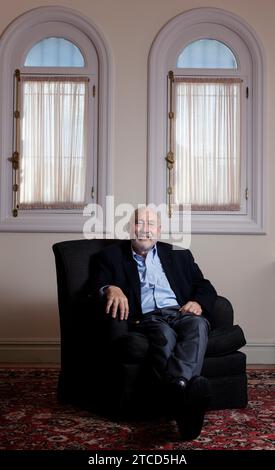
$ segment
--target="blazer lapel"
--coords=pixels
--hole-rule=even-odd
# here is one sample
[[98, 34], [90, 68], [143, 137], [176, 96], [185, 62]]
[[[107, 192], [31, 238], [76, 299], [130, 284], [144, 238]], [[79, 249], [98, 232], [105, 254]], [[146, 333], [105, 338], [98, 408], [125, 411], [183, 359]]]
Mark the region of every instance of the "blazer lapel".
[[124, 248], [123, 257], [123, 265], [125, 273], [134, 292], [138, 302], [140, 306], [141, 304], [141, 298], [140, 283], [138, 271], [135, 260], [133, 258], [131, 248], [131, 244], [130, 242], [126, 244], [125, 244]]
[[176, 296], [178, 301], [181, 302], [181, 296], [179, 290], [178, 292], [178, 287], [176, 279], [177, 279], [177, 273], [174, 264], [172, 254], [172, 247], [169, 245], [165, 245], [159, 242], [158, 241], [157, 246], [158, 254], [164, 271], [171, 287]]

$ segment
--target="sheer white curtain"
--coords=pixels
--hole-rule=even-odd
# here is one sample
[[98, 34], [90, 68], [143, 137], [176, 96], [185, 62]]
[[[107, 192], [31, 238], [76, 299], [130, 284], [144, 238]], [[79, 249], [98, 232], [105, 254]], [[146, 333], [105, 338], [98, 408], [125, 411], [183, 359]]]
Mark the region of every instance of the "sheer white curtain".
[[19, 200], [21, 209], [46, 209], [55, 208], [70, 209], [83, 207], [85, 199], [85, 189], [87, 150], [87, 133], [86, 129], [87, 121], [88, 78], [78, 77], [65, 78], [61, 77], [32, 77], [22, 76], [21, 94], [22, 106], [21, 132]]
[[240, 209], [240, 143], [241, 107], [240, 103], [241, 89], [241, 80], [231, 79], [201, 79], [174, 77], [174, 96], [175, 124], [173, 141], [175, 157], [174, 174], [174, 201], [177, 205], [186, 204], [191, 204], [192, 210], [233, 211]]

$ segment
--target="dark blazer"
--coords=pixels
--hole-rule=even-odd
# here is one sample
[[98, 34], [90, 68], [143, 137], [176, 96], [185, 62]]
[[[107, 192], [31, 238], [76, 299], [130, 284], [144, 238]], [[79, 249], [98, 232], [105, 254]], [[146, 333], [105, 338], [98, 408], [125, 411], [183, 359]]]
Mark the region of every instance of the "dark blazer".
[[[171, 287], [175, 294], [179, 305], [182, 306], [190, 300], [198, 302], [201, 306], [203, 310], [203, 314], [211, 321], [210, 317], [217, 295], [216, 291], [210, 282], [204, 278], [190, 251], [186, 249], [173, 249], [172, 245], [161, 242], [157, 242], [157, 248], [159, 257], [163, 268]], [[136, 263], [132, 255], [130, 240], [125, 240], [118, 244], [108, 246], [96, 254], [93, 261], [94, 270], [93, 277], [94, 294], [99, 295], [100, 288], [106, 285], [114, 285], [120, 287], [128, 299], [129, 307], [129, 319], [139, 318], [142, 313], [141, 308], [141, 297], [139, 276]]]

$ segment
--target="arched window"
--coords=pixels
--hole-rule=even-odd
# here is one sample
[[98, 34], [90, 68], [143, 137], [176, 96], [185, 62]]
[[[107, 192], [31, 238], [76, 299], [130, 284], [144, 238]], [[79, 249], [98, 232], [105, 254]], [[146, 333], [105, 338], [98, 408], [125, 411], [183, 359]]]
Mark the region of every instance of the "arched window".
[[149, 85], [148, 200], [157, 204], [167, 202], [170, 215], [181, 216], [187, 208], [191, 210], [192, 232], [221, 233], [263, 233], [264, 228], [263, 179], [263, 55], [253, 33], [235, 16], [224, 11], [210, 8], [192, 10], [173, 19], [160, 31], [152, 46], [149, 61]]
[[28, 52], [23, 66], [30, 67], [84, 67], [85, 63], [84, 58], [79, 48], [73, 43], [64, 38], [58, 37], [47, 37], [34, 44]]
[[178, 56], [177, 59], [176, 67], [185, 69], [190, 68], [221, 69], [237, 69], [237, 60], [233, 53], [226, 44], [223, 43], [214, 39], [204, 38], [206, 39], [198, 39], [185, 46]]
[[[2, 137], [3, 155], [10, 151], [9, 158], [3, 157], [1, 177], [9, 175], [2, 189], [6, 205], [1, 207], [0, 227], [4, 230], [14, 230], [82, 231], [84, 222], [83, 209], [89, 203], [104, 203], [103, 199], [110, 191], [110, 176], [106, 177], [105, 169], [108, 165], [110, 138], [109, 119], [107, 110], [109, 105], [110, 68], [106, 46], [95, 29], [80, 17], [70, 10], [53, 7], [43, 7], [27, 13], [13, 23], [3, 39], [2, 56], [7, 58], [8, 73], [4, 76], [6, 87], [1, 90], [6, 107], [13, 107], [13, 138], [10, 132], [10, 143], [3, 131]], [[100, 88], [98, 82], [100, 70], [101, 81]], [[104, 143], [102, 132], [105, 132]], [[14, 35], [9, 34], [14, 29]]]

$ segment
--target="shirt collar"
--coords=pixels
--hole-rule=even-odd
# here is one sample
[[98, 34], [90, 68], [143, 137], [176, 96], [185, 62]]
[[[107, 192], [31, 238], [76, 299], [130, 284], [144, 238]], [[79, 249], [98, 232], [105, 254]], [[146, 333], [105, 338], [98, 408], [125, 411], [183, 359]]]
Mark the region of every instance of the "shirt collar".
[[[148, 253], [149, 255], [152, 254], [153, 258], [157, 253], [157, 246], [155, 242], [155, 245], [150, 249]], [[140, 260], [141, 258], [144, 259], [142, 256], [135, 252], [132, 246], [131, 244], [131, 246], [132, 254], [134, 259], [138, 259]]]

